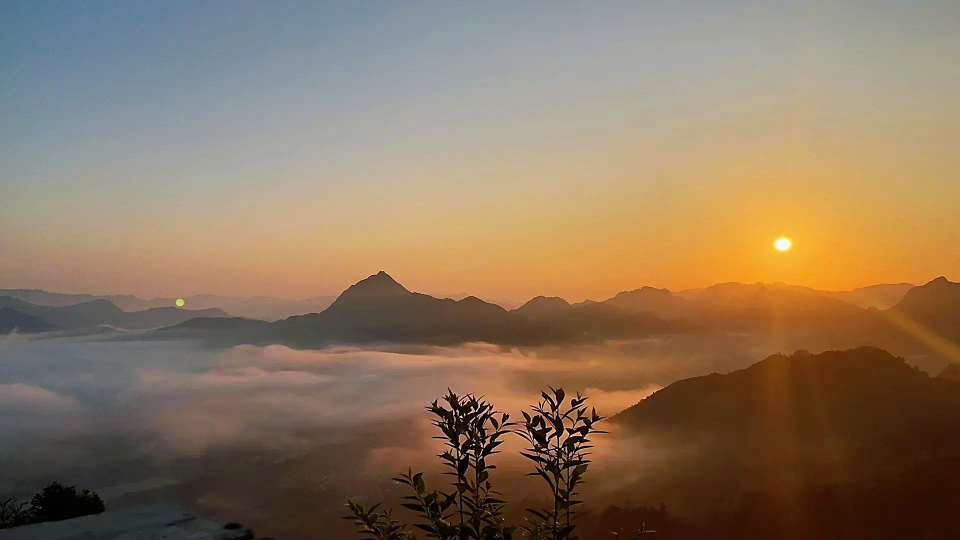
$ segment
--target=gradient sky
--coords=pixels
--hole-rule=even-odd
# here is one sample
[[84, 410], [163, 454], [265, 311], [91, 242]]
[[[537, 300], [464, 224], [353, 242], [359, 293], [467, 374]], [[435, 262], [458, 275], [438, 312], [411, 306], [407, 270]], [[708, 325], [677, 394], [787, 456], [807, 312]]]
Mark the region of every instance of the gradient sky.
[[[540, 294], [600, 298], [645, 284], [679, 289], [726, 281], [780, 281], [837, 289], [881, 282], [924, 282], [939, 275], [960, 280], [960, 2], [933, 2], [462, 2], [76, 2], [4, 1], [0, 13], [0, 287], [33, 287], [70, 292], [132, 293], [145, 297], [207, 293], [301, 297], [333, 293], [382, 268], [413, 290], [518, 299]], [[794, 250], [779, 254], [770, 245], [780, 234], [793, 238]]]

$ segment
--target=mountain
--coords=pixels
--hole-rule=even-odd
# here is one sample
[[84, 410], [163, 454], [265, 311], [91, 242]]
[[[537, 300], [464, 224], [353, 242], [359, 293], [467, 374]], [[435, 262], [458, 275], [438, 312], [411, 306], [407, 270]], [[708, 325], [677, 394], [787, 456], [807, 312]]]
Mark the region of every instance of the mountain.
[[906, 283], [880, 284], [857, 288], [849, 291], [820, 291], [814, 290], [815, 293], [845, 301], [863, 308], [869, 308], [886, 309], [894, 305], [901, 300], [910, 289], [914, 288], [914, 284]]
[[192, 318], [170, 327], [174, 329], [192, 329], [207, 330], [240, 329], [260, 333], [271, 332], [274, 325], [269, 322], [256, 319], [250, 319], [238, 317], [201, 317]]
[[895, 314], [904, 316], [930, 330], [956, 342], [960, 342], [960, 283], [952, 282], [941, 276], [923, 285], [910, 289], [900, 301], [889, 310]]
[[[217, 308], [236, 316], [272, 321], [296, 315], [319, 312], [326, 308], [335, 300], [336, 296], [319, 296], [303, 299], [289, 299], [264, 296], [250, 297], [235, 297], [203, 294], [184, 297], [186, 307], [192, 309], [204, 309]], [[174, 298], [160, 305], [163, 307], [174, 306]]]
[[[382, 271], [348, 287], [324, 312], [292, 317], [275, 323], [275, 338], [291, 345], [309, 346], [333, 341], [348, 342], [389, 341], [437, 343], [457, 343], [469, 341], [482, 341], [501, 344], [536, 344], [640, 337], [655, 333], [689, 330], [689, 325], [682, 323], [667, 323], [647, 314], [630, 314], [611, 306], [593, 303], [569, 307], [562, 299], [537, 299], [525, 309], [509, 312], [498, 305], [470, 296], [458, 301], [437, 298], [408, 290]], [[561, 310], [542, 309], [555, 306]]]
[[[496, 299], [486, 298], [482, 298], [480, 299], [486, 302], [498, 305], [509, 311], [515, 310], [516, 308], [520, 307], [520, 304], [512, 300], [501, 298]], [[463, 292], [459, 292], [461, 293], [436, 295], [436, 297], [442, 299], [447, 298], [458, 301], [473, 295]]]
[[[201, 294], [183, 297], [187, 309], [220, 309], [234, 316], [272, 321], [303, 314], [318, 313], [330, 306], [337, 296], [319, 296], [302, 299], [290, 299], [265, 296], [245, 297]], [[876, 285], [848, 291], [821, 291], [805, 287], [782, 284], [750, 284], [728, 283], [712, 286], [702, 300], [728, 299], [751, 294], [763, 286], [771, 290], [786, 289], [839, 299], [863, 307], [887, 308], [898, 302], [912, 285], [908, 284]], [[0, 289], [0, 296], [8, 296], [36, 305], [62, 307], [98, 300], [107, 300], [124, 311], [131, 312], [160, 307], [173, 307], [177, 298], [155, 298], [147, 300], [131, 295], [104, 295], [56, 293], [35, 289]], [[633, 291], [625, 291], [606, 301], [626, 311], [635, 312], [647, 311], [669, 318], [688, 315], [686, 311], [680, 312], [685, 304], [678, 300], [697, 300], [706, 289], [692, 289], [672, 293], [664, 289], [643, 287]], [[517, 308], [517, 304], [508, 300], [484, 300], [510, 310]], [[464, 293], [438, 297], [459, 301], [471, 295]], [[725, 293], [717, 294], [716, 289], [726, 289]]]
[[8, 307], [16, 311], [39, 319], [53, 326], [64, 328], [87, 328], [104, 325], [133, 329], [155, 328], [174, 325], [195, 317], [228, 317], [226, 313], [219, 309], [191, 310], [173, 307], [150, 309], [132, 312], [125, 312], [107, 300], [99, 299], [68, 306], [45, 306], [33, 304], [7, 296], [0, 296], [0, 307]]
[[939, 378], [960, 381], [960, 362], [955, 362], [946, 366], [937, 376]]
[[833, 346], [853, 346], [861, 344], [857, 342], [867, 318], [866, 310], [843, 301], [817, 295], [787, 290], [772, 290], [760, 286], [749, 294], [715, 302], [692, 301], [691, 318], [708, 328], [715, 330], [775, 336], [785, 344], [792, 343], [804, 348], [821, 349]]
[[667, 289], [645, 286], [639, 289], [621, 292], [612, 298], [603, 302], [629, 312], [649, 312], [659, 316], [671, 318], [685, 315], [689, 310], [688, 302], [684, 299], [675, 295]]
[[873, 285], [845, 291], [835, 291], [821, 290], [803, 286], [780, 283], [757, 283], [747, 284], [736, 282], [727, 282], [717, 284], [701, 289], [688, 289], [674, 293], [677, 297], [698, 302], [702, 304], [723, 304], [735, 299], [749, 296], [754, 294], [761, 289], [766, 289], [772, 291], [791, 291], [826, 297], [844, 301], [862, 308], [869, 308], [886, 309], [900, 301], [906, 293], [914, 285], [907, 283]]
[[[37, 289], [0, 289], [0, 296], [9, 296], [25, 302], [37, 305], [60, 307], [69, 306], [99, 300], [107, 300], [123, 310], [129, 311], [146, 309], [154, 306], [143, 300], [133, 295], [102, 295], [80, 294], [70, 294], [49, 292]], [[173, 305], [174, 299], [169, 299], [169, 303], [163, 305]]]
[[14, 331], [26, 333], [44, 332], [59, 329], [59, 327], [35, 316], [18, 311], [10, 307], [2, 307], [0, 310], [0, 335], [7, 334]]
[[[745, 369], [723, 375], [715, 374], [678, 381], [616, 415], [611, 421], [631, 432], [657, 434], [675, 441], [709, 441], [715, 457], [721, 457], [729, 474], [743, 474], [744, 483], [769, 488], [787, 480], [794, 482], [847, 480], [888, 468], [907, 465], [916, 459], [951, 456], [960, 460], [960, 382], [931, 376], [883, 350], [871, 347], [811, 354], [801, 350], [791, 355], [773, 355]], [[789, 479], [798, 471], [810, 477]]]
[[349, 287], [324, 312], [291, 317], [276, 323], [279, 332], [291, 339], [335, 339], [340, 341], [411, 340], [423, 339], [433, 341], [456, 341], [467, 332], [484, 337], [498, 327], [506, 324], [507, 311], [498, 306], [484, 302], [474, 297], [467, 297], [462, 300], [440, 299], [424, 294], [410, 292], [385, 272], [381, 271]]
[[335, 308], [347, 305], [358, 305], [370, 302], [378, 302], [388, 298], [409, 298], [412, 293], [396, 281], [383, 270], [370, 276], [347, 288], [334, 302], [330, 307]]
[[[799, 351], [791, 355], [773, 355], [747, 368], [726, 374], [713, 374], [675, 382], [609, 419], [618, 434], [643, 441], [642, 454], [648, 468], [664, 472], [659, 489], [677, 493], [704, 513], [731, 510], [731, 524], [714, 525], [729, 532], [719, 538], [945, 538], [958, 529], [955, 518], [960, 502], [954, 495], [960, 460], [960, 381], [932, 377], [883, 350], [863, 347], [815, 354]], [[645, 482], [623, 488], [636, 496], [651, 483]], [[915, 537], [913, 531], [934, 531]]]
[[551, 315], [569, 310], [572, 306], [567, 301], [559, 297], [553, 297], [537, 296], [513, 311], [513, 312], [524, 315], [535, 316]]
[[700, 291], [691, 298], [702, 304], [722, 305], [736, 299], [750, 296], [762, 289], [779, 289], [781, 284], [769, 284], [761, 283], [745, 284], [737, 282], [728, 282], [711, 285]]
[[[303, 299], [288, 299], [263, 296], [253, 297], [236, 297], [203, 294], [184, 297], [186, 307], [190, 309], [220, 309], [237, 316], [267, 320], [276, 320], [295, 315], [319, 312], [327, 307], [335, 300], [336, 296], [320, 296]], [[157, 298], [145, 300], [132, 295], [103, 295], [55, 293], [36, 289], [0, 289], [0, 296], [7, 296], [36, 305], [63, 307], [98, 300], [107, 300], [124, 311], [131, 312], [161, 307], [175, 307], [176, 298]]]
[[[613, 421], [634, 429], [653, 429], [719, 431], [727, 433], [750, 433], [752, 437], [768, 437], [784, 431], [822, 438], [827, 432], [849, 437], [857, 433], [873, 437], [898, 433], [936, 435], [930, 428], [937, 427], [949, 418], [960, 421], [960, 383], [935, 379], [884, 350], [870, 347], [814, 354], [799, 351], [789, 356], [780, 354], [771, 356], [747, 368], [724, 375], [715, 374], [678, 381], [657, 392], [616, 416]], [[960, 432], [960, 423], [949, 430]], [[910, 426], [906, 432], [899, 428]]]
[[873, 343], [904, 354], [909, 354], [915, 363], [932, 373], [936, 373], [950, 363], [960, 361], [960, 285], [941, 277], [920, 286], [912, 288], [893, 308], [871, 312], [872, 324], [862, 335], [871, 337]]
[[105, 324], [112, 324], [125, 314], [122, 310], [107, 300], [98, 299], [67, 306], [40, 306], [3, 295], [0, 299], [0, 306], [5, 306], [41, 319], [51, 324], [65, 328], [72, 328], [84, 326], [95, 326]]
[[174, 325], [197, 317], [214, 318], [229, 318], [229, 314], [218, 308], [196, 309], [191, 310], [183, 308], [171, 307], [161, 307], [126, 313], [114, 325], [132, 329], [156, 328]]

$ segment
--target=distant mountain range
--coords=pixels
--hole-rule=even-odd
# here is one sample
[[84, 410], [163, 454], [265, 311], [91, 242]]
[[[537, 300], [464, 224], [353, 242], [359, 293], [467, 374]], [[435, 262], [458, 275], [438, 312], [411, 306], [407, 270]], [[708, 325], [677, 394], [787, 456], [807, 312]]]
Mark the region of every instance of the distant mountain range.
[[65, 306], [51, 306], [37, 305], [7, 296], [0, 296], [0, 306], [3, 310], [2, 327], [6, 333], [16, 329], [22, 332], [36, 332], [63, 329], [90, 328], [100, 326], [109, 326], [126, 329], [143, 329], [164, 327], [178, 324], [197, 317], [228, 317], [226, 313], [218, 309], [191, 310], [174, 307], [161, 307], [132, 312], [126, 312], [107, 300], [98, 299]]
[[680, 291], [674, 294], [680, 297], [686, 299], [712, 303], [727, 302], [736, 298], [749, 296], [762, 289], [773, 291], [790, 291], [837, 299], [864, 308], [886, 309], [896, 304], [915, 285], [907, 283], [873, 285], [846, 291], [830, 291], [814, 289], [809, 287], [779, 283], [757, 283], [747, 284], [736, 282], [727, 282], [713, 285], [703, 289], [691, 289]]
[[637, 337], [668, 331], [689, 331], [690, 325], [686, 323], [667, 323], [647, 314], [633, 314], [614, 308], [597, 312], [586, 306], [572, 306], [568, 311], [536, 313], [524, 308], [511, 311], [471, 296], [459, 300], [443, 299], [409, 291], [383, 271], [361, 281], [344, 291], [329, 308], [320, 313], [293, 317], [275, 323], [276, 334], [286, 341], [300, 343], [321, 340], [354, 341], [390, 341], [446, 343], [481, 341], [505, 344], [541, 344]]
[[[731, 282], [718, 284], [702, 289], [690, 289], [674, 293], [669, 290], [647, 286], [628, 291], [623, 291], [602, 302], [586, 301], [580, 304], [601, 303], [634, 313], [645, 312], [664, 318], [696, 318], [707, 314], [748, 309], [751, 303], [778, 302], [805, 304], [812, 308], [833, 306], [837, 310], [844, 304], [862, 308], [887, 309], [899, 302], [914, 285], [908, 284], [881, 284], [848, 291], [826, 291], [780, 283], [759, 283], [747, 284]], [[519, 309], [527, 312], [549, 310], [557, 311], [571, 305], [563, 298], [537, 296]]]
[[[230, 343], [233, 338], [255, 343], [279, 342], [307, 348], [333, 342], [361, 342], [380, 341], [446, 343], [485, 341], [504, 345], [573, 343], [617, 339], [631, 339], [663, 334], [732, 333], [753, 336], [776, 348], [805, 348], [821, 350], [869, 345], [881, 346], [908, 356], [922, 368], [936, 372], [959, 356], [952, 356], [960, 335], [951, 306], [960, 296], [955, 284], [940, 278], [916, 289], [898, 305], [884, 310], [863, 308], [832, 297], [795, 290], [726, 284], [702, 291], [700, 296], [683, 298], [662, 289], [645, 288], [620, 294], [607, 301], [571, 304], [559, 297], [537, 297], [512, 312], [474, 297], [453, 301], [409, 291], [382, 271], [348, 288], [331, 306], [322, 312], [291, 317], [266, 326], [236, 321], [235, 337], [230, 339], [231, 324], [191, 322], [194, 331], [205, 325], [208, 332], [217, 331], [216, 343]], [[930, 331], [917, 333], [905, 322], [915, 318]]]
[[[603, 302], [588, 301], [572, 304], [559, 297], [536, 297], [513, 311], [469, 295], [457, 301], [409, 291], [383, 271], [355, 283], [324, 308], [272, 322], [253, 321], [217, 307], [194, 310], [168, 306], [128, 312], [104, 298], [67, 305], [41, 305], [8, 296], [0, 297], [0, 307], [8, 307], [21, 314], [5, 313], [3, 327], [35, 332], [46, 329], [106, 325], [128, 328], [152, 328], [181, 325], [168, 333], [185, 332], [200, 333], [219, 344], [275, 342], [304, 347], [321, 346], [326, 343], [385, 341], [439, 343], [483, 341], [507, 345], [565, 343], [638, 338], [663, 334], [722, 333], [754, 336], [777, 349], [823, 350], [875, 345], [905, 356], [935, 374], [949, 362], [960, 361], [960, 285], [941, 277], [917, 288], [902, 284], [867, 287], [851, 291], [833, 293], [780, 284], [723, 283], [700, 290], [678, 292], [648, 287], [622, 292]], [[19, 290], [18, 295], [57, 304], [88, 297]], [[897, 302], [889, 308], [865, 308], [839, 298], [843, 296]], [[198, 296], [187, 302], [190, 308], [226, 297]], [[224, 319], [216, 320], [185, 321], [197, 317]]]
[[[216, 308], [235, 316], [268, 320], [276, 320], [295, 315], [321, 311], [327, 307], [335, 300], [337, 296], [321, 296], [296, 300], [262, 296], [254, 297], [236, 297], [202, 294], [184, 297], [185, 308], [197, 310]], [[157, 298], [145, 300], [132, 295], [101, 295], [56, 293], [35, 289], [0, 289], [0, 296], [7, 296], [38, 305], [62, 307], [97, 300], [107, 300], [122, 310], [130, 312], [162, 307], [175, 307], [176, 298]]]
[[[644, 311], [668, 318], [681, 315], [690, 303], [684, 300], [717, 301], [728, 301], [735, 298], [750, 296], [762, 288], [770, 290], [790, 290], [838, 299], [863, 307], [887, 308], [897, 303], [913, 285], [904, 283], [875, 285], [847, 291], [826, 291], [780, 283], [766, 284], [762, 283], [746, 284], [733, 282], [714, 285], [705, 289], [690, 289], [677, 292], [651, 287], [622, 292], [603, 302], [628, 311], [639, 312]], [[202, 294], [183, 297], [187, 309], [201, 309], [218, 308], [234, 316], [272, 321], [305, 314], [322, 312], [336, 300], [336, 295], [320, 296], [303, 299], [288, 299], [264, 296], [241, 297]], [[145, 300], [133, 295], [102, 295], [57, 293], [36, 289], [0, 289], [0, 296], [7, 296], [37, 305], [62, 307], [98, 300], [107, 300], [124, 311], [133, 312], [159, 307], [174, 307], [177, 299], [164, 297]], [[507, 300], [484, 300], [513, 311], [519, 305]], [[465, 293], [437, 296], [459, 301], [472, 295]], [[596, 302], [588, 300], [580, 304]]]
[[0, 334], [7, 334], [16, 331], [24, 333], [29, 333], [46, 332], [56, 330], [60, 328], [56, 325], [48, 322], [40, 318], [17, 310], [11, 307], [0, 307]]

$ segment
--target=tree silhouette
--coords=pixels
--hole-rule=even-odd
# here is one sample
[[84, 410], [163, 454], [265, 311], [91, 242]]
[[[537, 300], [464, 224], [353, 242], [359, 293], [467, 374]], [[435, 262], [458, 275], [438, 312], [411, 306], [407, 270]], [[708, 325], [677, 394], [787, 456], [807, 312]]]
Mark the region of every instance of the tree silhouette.
[[[413, 526], [425, 532], [427, 537], [443, 540], [511, 540], [519, 528], [505, 524], [502, 514], [507, 503], [493, 487], [490, 474], [497, 467], [489, 462], [507, 434], [518, 432], [531, 446], [521, 454], [535, 463], [535, 471], [529, 475], [542, 477], [549, 486], [553, 497], [553, 509], [527, 509], [537, 518], [523, 527], [519, 534], [531, 540], [573, 540], [575, 512], [571, 509], [578, 504], [576, 488], [582, 483], [589, 464], [590, 434], [600, 432], [593, 426], [602, 419], [593, 409], [588, 415], [584, 397], [577, 394], [566, 406], [564, 389], [550, 389], [552, 394], [542, 393], [543, 400], [524, 414], [524, 423], [511, 422], [508, 414], [497, 411], [492, 404], [471, 394], [459, 396], [451, 391], [427, 407], [442, 435], [433, 437], [444, 441], [445, 449], [438, 456], [448, 470], [443, 474], [452, 477], [451, 491], [428, 490], [422, 473], [409, 470], [393, 480], [410, 487], [412, 494], [405, 497], [403, 506], [419, 515], [422, 521]], [[365, 539], [386, 540], [411, 540], [414, 533], [394, 518], [390, 511], [378, 511], [379, 504], [368, 508], [355, 501], [347, 500], [351, 515], [344, 518], [354, 522]]]
[[105, 508], [104, 504], [99, 495], [86, 489], [80, 490], [75, 486], [65, 486], [57, 482], [53, 482], [44, 488], [31, 499], [30, 507], [35, 521], [52, 521], [68, 519], [103, 512]]

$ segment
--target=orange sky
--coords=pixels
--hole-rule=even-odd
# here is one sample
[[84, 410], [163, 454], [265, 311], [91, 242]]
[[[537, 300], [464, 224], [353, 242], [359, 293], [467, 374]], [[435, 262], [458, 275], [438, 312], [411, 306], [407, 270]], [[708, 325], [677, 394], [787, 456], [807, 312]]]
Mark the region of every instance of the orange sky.
[[[525, 299], [537, 294], [600, 299], [644, 284], [679, 289], [727, 281], [781, 281], [837, 290], [881, 282], [924, 282], [940, 275], [960, 280], [960, 182], [956, 174], [960, 144], [960, 74], [955, 3], [927, 2], [901, 7], [855, 2], [832, 7], [797, 2], [773, 9], [629, 5], [592, 8], [522, 6], [507, 15], [472, 6], [402, 10], [261, 5], [229, 15], [209, 6], [172, 5], [114, 14], [106, 7], [67, 13], [28, 5], [4, 18], [18, 29], [1, 46], [10, 53], [0, 67], [0, 105], [7, 119], [0, 131], [0, 287], [29, 287], [70, 292], [131, 293], [146, 297], [204, 293], [301, 297], [333, 293], [382, 268], [413, 290], [442, 294], [466, 292], [494, 299]], [[790, 253], [778, 253], [770, 244], [783, 234], [795, 241]]]

